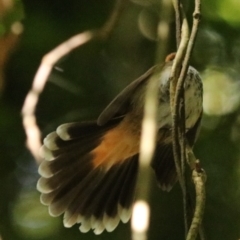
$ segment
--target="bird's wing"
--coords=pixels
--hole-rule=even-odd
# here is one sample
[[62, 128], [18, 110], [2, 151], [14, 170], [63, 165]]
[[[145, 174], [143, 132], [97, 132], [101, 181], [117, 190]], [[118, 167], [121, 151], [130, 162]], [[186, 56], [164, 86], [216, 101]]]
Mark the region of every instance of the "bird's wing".
[[125, 115], [128, 110], [132, 94], [144, 83], [146, 82], [154, 71], [156, 67], [157, 66], [155, 66], [151, 68], [145, 73], [129, 85], [114, 98], [110, 103], [103, 111], [98, 118], [97, 123], [97, 124], [101, 126], [105, 124], [111, 120], [111, 119], [116, 117]]
[[[177, 182], [177, 175], [175, 167], [173, 152], [172, 142], [167, 143], [163, 142], [162, 144], [161, 142], [157, 144], [154, 158], [153, 159], [151, 165], [155, 172], [159, 187], [163, 190], [166, 191], [170, 191], [175, 183]], [[202, 112], [194, 126], [187, 131], [186, 136], [188, 143], [192, 148], [197, 138], [199, 133], [201, 120], [202, 116]], [[160, 135], [171, 136], [171, 133], [169, 129], [160, 129], [159, 131]]]

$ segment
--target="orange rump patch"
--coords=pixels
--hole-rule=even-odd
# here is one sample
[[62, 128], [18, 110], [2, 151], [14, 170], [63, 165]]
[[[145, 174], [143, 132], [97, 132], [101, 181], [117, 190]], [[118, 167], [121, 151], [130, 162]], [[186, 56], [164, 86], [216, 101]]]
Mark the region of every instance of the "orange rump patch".
[[94, 167], [97, 167], [102, 164], [109, 166], [125, 160], [139, 152], [139, 138], [138, 136], [133, 134], [130, 130], [126, 128], [125, 129], [123, 124], [121, 124], [116, 127], [106, 132], [106, 133], [103, 137], [101, 142], [91, 153], [93, 154], [94, 158], [93, 163]]

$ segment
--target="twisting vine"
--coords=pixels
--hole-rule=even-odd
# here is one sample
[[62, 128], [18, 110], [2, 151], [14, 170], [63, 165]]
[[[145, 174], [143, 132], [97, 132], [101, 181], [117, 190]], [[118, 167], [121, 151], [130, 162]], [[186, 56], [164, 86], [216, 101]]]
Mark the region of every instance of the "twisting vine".
[[[186, 150], [188, 147], [188, 153], [190, 148], [187, 144], [185, 137], [185, 120], [184, 97], [184, 81], [189, 65], [189, 61], [197, 33], [201, 14], [200, 11], [200, 0], [195, 0], [195, 7], [193, 15], [193, 23], [189, 39], [189, 30], [186, 17], [180, 1], [178, 0], [173, 0], [174, 10], [175, 8], [176, 24], [176, 37], [178, 50], [173, 64], [171, 78], [171, 87], [170, 91], [172, 115], [172, 127], [173, 147], [175, 164], [183, 195], [183, 204], [185, 224], [186, 240], [195, 240], [200, 229], [205, 203], [205, 188], [204, 184], [205, 174], [203, 171], [198, 169], [199, 164], [194, 157], [195, 167], [193, 170], [193, 176], [196, 192], [196, 205], [190, 229], [189, 228], [187, 209], [187, 197], [188, 193], [186, 187], [185, 169], [186, 157]], [[179, 38], [179, 31], [181, 25], [181, 35]], [[199, 235], [203, 240], [203, 233]], [[190, 166], [194, 165], [192, 162]]]
[[40, 95], [43, 91], [51, 71], [55, 63], [64, 56], [71, 52], [76, 48], [82, 46], [87, 43], [94, 40], [105, 41], [109, 38], [117, 23], [125, 6], [128, 1], [126, 0], [116, 0], [115, 5], [109, 17], [103, 26], [99, 29], [95, 30], [91, 30], [80, 33], [70, 38], [52, 50], [43, 57], [40, 65], [36, 73], [30, 90], [26, 96], [22, 109], [22, 116], [23, 126], [27, 137], [26, 142], [27, 147], [34, 157], [37, 162], [40, 163], [41, 159], [39, 156], [39, 150], [41, 146], [41, 133], [37, 124], [36, 117], [35, 113], [38, 102]]

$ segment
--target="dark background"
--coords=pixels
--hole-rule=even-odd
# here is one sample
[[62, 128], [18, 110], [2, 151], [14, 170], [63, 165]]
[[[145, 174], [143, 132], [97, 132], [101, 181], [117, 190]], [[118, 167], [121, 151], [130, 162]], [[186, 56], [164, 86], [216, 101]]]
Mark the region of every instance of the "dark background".
[[[112, 233], [105, 233], [96, 237], [92, 232], [85, 234], [80, 233], [77, 226], [66, 230], [62, 224], [62, 218], [53, 218], [48, 215], [47, 208], [39, 203], [39, 194], [35, 188], [38, 177], [37, 164], [25, 146], [26, 137], [22, 126], [21, 111], [24, 99], [29, 89], [42, 57], [60, 43], [77, 33], [102, 26], [111, 12], [114, 2], [107, 0], [21, 0], [15, 0], [15, 7], [1, 18], [0, 27], [0, 38], [4, 39], [9, 33], [9, 26], [16, 21], [21, 21], [24, 28], [23, 32], [1, 66], [0, 139], [0, 236], [3, 240], [68, 239], [130, 239], [130, 224], [122, 224]], [[207, 173], [207, 198], [204, 225], [208, 239], [236, 240], [240, 238], [240, 93], [239, 65], [240, 61], [240, 2], [232, 0], [203, 0], [203, 17], [191, 63], [200, 71], [204, 82], [204, 115], [200, 137], [195, 148], [195, 152]], [[37, 106], [37, 120], [44, 136], [62, 123], [72, 121], [94, 119], [114, 96], [126, 85], [154, 64], [156, 48], [155, 35], [156, 24], [159, 18], [158, 1], [136, 0], [128, 3], [110, 39], [105, 42], [92, 42], [75, 50], [56, 64]], [[184, 239], [181, 190], [177, 184], [169, 194], [159, 191], [154, 181], [151, 191], [151, 220], [149, 234], [151, 240], [159, 239], [176, 240]], [[175, 51], [174, 29], [168, 46], [169, 52]], [[186, 2], [185, 6], [191, 20], [192, 6]], [[5, 48], [6, 42], [0, 41], [0, 50]]]

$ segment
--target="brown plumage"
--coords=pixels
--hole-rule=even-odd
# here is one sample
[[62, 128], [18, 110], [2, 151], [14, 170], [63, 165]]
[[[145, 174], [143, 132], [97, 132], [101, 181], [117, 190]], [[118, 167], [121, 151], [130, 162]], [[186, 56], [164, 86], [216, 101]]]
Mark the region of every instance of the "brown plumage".
[[[110, 232], [114, 230], [120, 221], [127, 222], [131, 215], [131, 209], [133, 201], [138, 170], [138, 159], [145, 91], [149, 79], [152, 74], [158, 74], [159, 83], [158, 134], [157, 148], [152, 163], [160, 188], [169, 191], [177, 180], [173, 157], [171, 137], [171, 118], [169, 102], [169, 76], [171, 68], [171, 61], [164, 66], [152, 68], [138, 79], [133, 82], [112, 101], [101, 114], [96, 122], [76, 123], [63, 124], [45, 138], [40, 152], [44, 160], [39, 167], [40, 178], [36, 187], [41, 193], [41, 202], [49, 207], [49, 213], [53, 216], [64, 214], [64, 226], [69, 227], [80, 222], [80, 231], [85, 232], [93, 229], [96, 234], [100, 234], [105, 229]], [[202, 109], [202, 83], [197, 71], [190, 66], [185, 82], [186, 136], [192, 146], [195, 142], [201, 119]]]

